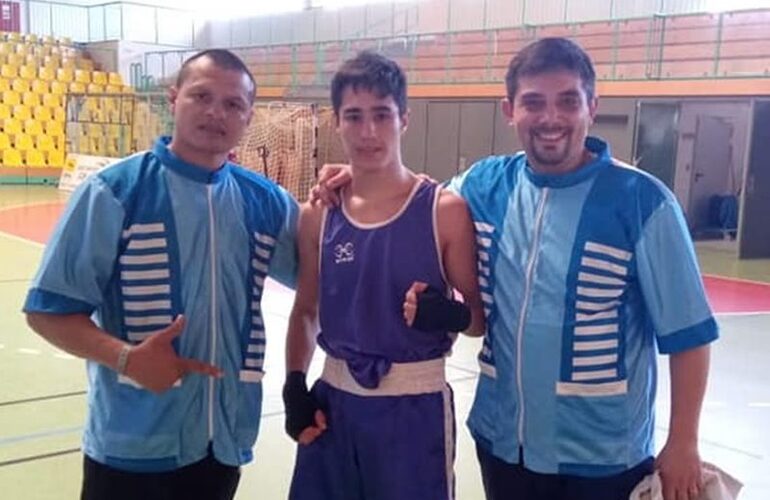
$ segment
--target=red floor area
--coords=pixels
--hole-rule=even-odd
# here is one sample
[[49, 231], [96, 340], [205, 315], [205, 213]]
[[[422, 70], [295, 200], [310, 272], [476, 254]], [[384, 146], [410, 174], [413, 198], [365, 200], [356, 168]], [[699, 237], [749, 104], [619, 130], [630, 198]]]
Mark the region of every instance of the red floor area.
[[0, 231], [43, 244], [47, 242], [54, 226], [63, 211], [65, 205], [60, 202], [56, 202], [4, 209], [0, 209]]
[[[759, 283], [715, 276], [704, 276], [704, 281], [710, 302], [715, 312], [723, 313], [770, 312], [770, 284]], [[64, 204], [58, 202], [5, 209], [0, 209], [0, 231], [16, 236], [44, 244], [47, 240], [56, 222], [64, 209]]]
[[704, 281], [709, 299], [712, 307], [716, 313], [738, 313], [761, 312], [770, 312], [770, 284], [713, 276], [704, 276]]

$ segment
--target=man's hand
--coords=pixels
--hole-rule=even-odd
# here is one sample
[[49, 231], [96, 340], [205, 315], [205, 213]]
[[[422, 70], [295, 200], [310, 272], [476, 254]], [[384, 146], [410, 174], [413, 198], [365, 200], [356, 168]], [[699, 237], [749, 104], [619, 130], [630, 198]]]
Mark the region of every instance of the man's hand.
[[662, 483], [664, 500], [695, 500], [702, 487], [701, 463], [697, 448], [697, 442], [675, 442], [669, 439], [655, 461], [655, 467], [659, 471]]
[[172, 345], [172, 341], [182, 333], [185, 323], [184, 318], [180, 314], [173, 323], [163, 330], [150, 336], [139, 344], [130, 349], [126, 366], [125, 375], [152, 392], [161, 393], [172, 387], [176, 381], [188, 374], [195, 373], [217, 377], [222, 377], [222, 372], [217, 367], [197, 360], [179, 357]]
[[312, 205], [321, 204], [326, 207], [338, 206], [340, 203], [338, 189], [347, 185], [352, 181], [352, 174], [350, 165], [344, 164], [324, 164], [320, 171], [318, 181], [311, 189], [309, 195], [309, 201]]
[[322, 434], [327, 428], [325, 415], [319, 408], [317, 403], [307, 388], [304, 372], [298, 371], [293, 371], [288, 374], [283, 390], [283, 397], [286, 415], [285, 427], [286, 433], [300, 444], [305, 445], [309, 444]]

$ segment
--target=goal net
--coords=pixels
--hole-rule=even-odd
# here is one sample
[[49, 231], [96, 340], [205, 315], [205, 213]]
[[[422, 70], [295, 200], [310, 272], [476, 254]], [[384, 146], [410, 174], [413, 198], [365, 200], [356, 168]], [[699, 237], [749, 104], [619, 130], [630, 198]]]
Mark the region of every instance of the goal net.
[[269, 103], [255, 103], [252, 121], [235, 153], [237, 162], [249, 169], [262, 174], [278, 183], [290, 192], [299, 200], [305, 200], [316, 177], [317, 141], [317, 130], [318, 126], [316, 105], [310, 104], [271, 102]]
[[317, 178], [317, 171], [325, 163], [340, 162], [345, 160], [336, 132], [332, 108], [308, 103], [268, 102], [257, 102], [254, 107], [254, 115], [250, 125], [236, 151], [236, 162], [251, 170], [262, 174], [284, 187], [299, 201], [304, 201]]

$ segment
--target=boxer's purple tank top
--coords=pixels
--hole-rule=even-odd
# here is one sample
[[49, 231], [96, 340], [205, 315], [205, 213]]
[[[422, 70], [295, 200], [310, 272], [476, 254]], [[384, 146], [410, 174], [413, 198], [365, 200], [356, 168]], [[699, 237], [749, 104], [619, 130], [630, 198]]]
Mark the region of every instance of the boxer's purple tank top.
[[371, 224], [362, 224], [347, 216], [343, 207], [328, 209], [324, 224], [320, 252], [319, 345], [331, 356], [345, 360], [355, 379], [364, 387], [374, 388], [389, 370], [391, 363], [417, 362], [442, 357], [451, 348], [452, 338], [449, 333], [440, 331], [424, 332], [408, 327], [403, 318], [403, 305], [406, 292], [414, 281], [425, 282], [441, 290], [447, 290], [439, 255], [435, 217], [438, 186], [427, 182], [417, 184], [402, 209], [388, 221]]

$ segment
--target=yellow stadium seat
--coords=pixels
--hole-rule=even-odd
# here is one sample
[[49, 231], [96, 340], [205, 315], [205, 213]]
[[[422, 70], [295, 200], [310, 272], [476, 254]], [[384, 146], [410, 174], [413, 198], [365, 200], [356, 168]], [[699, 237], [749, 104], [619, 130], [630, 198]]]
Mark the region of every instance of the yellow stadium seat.
[[21, 33], [17, 32], [7, 32], [6, 35], [6, 39], [10, 42], [20, 42], [22, 41], [22, 37]]
[[63, 98], [57, 94], [48, 93], [43, 95], [43, 102], [42, 100], [43, 105], [53, 108], [54, 107], [59, 107], [63, 106]]
[[12, 108], [8, 105], [4, 103], [0, 103], [0, 120], [3, 120], [7, 118], [11, 118], [12, 116]]
[[97, 119], [98, 117], [94, 116], [91, 110], [84, 107], [77, 110], [77, 120], [81, 122], [87, 122], [92, 121]]
[[35, 136], [35, 145], [38, 150], [43, 151], [49, 151], [57, 149], [54, 140], [51, 136], [43, 134], [44, 135], [39, 135]]
[[24, 65], [30, 66], [37, 67], [40, 65], [42, 61], [42, 57], [41, 57], [36, 54], [30, 54], [25, 57]]
[[23, 104], [13, 106], [13, 112], [12, 110], [13, 117], [21, 121], [27, 120], [32, 117], [32, 108]]
[[120, 94], [122, 90], [122, 87], [118, 85], [109, 84], [105, 86], [105, 91], [106, 93], [115, 94]]
[[102, 137], [89, 137], [90, 147], [90, 152], [95, 155], [101, 156], [105, 154], [106, 150], [105, 145], [105, 139]]
[[11, 83], [9, 79], [4, 78], [0, 78], [0, 92], [3, 92], [7, 90], [11, 90]]
[[14, 51], [14, 47], [12, 43], [4, 42], [0, 42], [0, 53], [5, 54], [13, 53]]
[[24, 79], [29, 80], [33, 80], [37, 78], [38, 71], [37, 66], [25, 65], [19, 67], [19, 76]]
[[45, 97], [46, 95], [50, 95], [50, 87], [48, 81], [37, 79], [39, 80], [33, 80], [31, 88], [32, 91], [42, 95]]
[[34, 149], [25, 150], [25, 162], [27, 166], [32, 167], [46, 167], [46, 162], [44, 153], [38, 150]]
[[112, 157], [118, 157], [125, 156], [121, 153], [117, 139], [108, 139], [106, 145], [106, 150], [105, 152], [107, 156]]
[[22, 156], [20, 152], [12, 148], [3, 149], [2, 156], [2, 162], [3, 166], [8, 167], [23, 167], [24, 165], [22, 160]]
[[119, 124], [121, 116], [120, 115], [120, 111], [116, 109], [110, 109], [105, 112], [106, 121], [111, 124]]
[[93, 137], [101, 137], [104, 135], [102, 127], [100, 124], [88, 124], [87, 127], [87, 135], [89, 135]]
[[79, 135], [72, 139], [75, 141], [75, 146], [78, 152], [82, 154], [86, 154], [90, 153], [91, 142], [89, 137], [85, 135]]
[[75, 59], [67, 58], [62, 58], [60, 64], [60, 68], [67, 69], [68, 69], [74, 72], [76, 65], [76, 61]]
[[46, 121], [45, 124], [45, 131], [48, 136], [55, 136], [64, 135], [64, 130], [63, 123], [59, 121]]
[[48, 35], [46, 35], [42, 37], [41, 42], [46, 45], [53, 45], [57, 43], [56, 39], [52, 36]]
[[104, 125], [104, 132], [106, 136], [112, 139], [118, 139], [121, 135], [121, 129], [120, 125], [116, 124]]
[[44, 122], [41, 122], [37, 120], [32, 119], [24, 120], [24, 133], [33, 136], [39, 136], [44, 134], [43, 125]]
[[34, 142], [31, 136], [27, 134], [23, 133], [14, 134], [13, 143], [14, 141], [14, 148], [21, 151], [25, 151], [30, 149], [34, 149]]
[[111, 85], [122, 86], [123, 83], [122, 78], [120, 74], [116, 72], [109, 72], [108, 75], [108, 83]]
[[51, 109], [53, 109], [53, 118], [55, 121], [63, 123], [66, 122], [66, 112], [64, 107], [56, 107]]
[[22, 103], [27, 106], [32, 107], [37, 106], [41, 104], [40, 94], [33, 92], [24, 92], [22, 95]]
[[85, 84], [90, 83], [90, 71], [82, 69], [75, 69], [74, 76], [75, 82], [79, 82]]
[[89, 72], [89, 78], [91, 73], [94, 69], [94, 64], [92, 60], [84, 58], [79, 58], [77, 61], [76, 66], [78, 69]]
[[123, 93], [126, 94], [133, 94], [135, 93], [135, 89], [130, 85], [124, 85], [123, 88]]
[[74, 81], [74, 74], [72, 68], [59, 68], [56, 73], [56, 79], [61, 82], [66, 82], [68, 83]]
[[120, 105], [119, 98], [110, 96], [100, 98], [102, 102], [101, 106], [103, 110], [110, 111], [117, 111]]
[[17, 67], [21, 66], [24, 62], [24, 56], [14, 53], [7, 53], [6, 56], [6, 64], [8, 64]]
[[3, 91], [2, 98], [2, 102], [10, 106], [14, 106], [20, 104], [21, 104], [21, 97], [20, 93], [13, 90]]
[[86, 92], [86, 88], [84, 84], [76, 81], [75, 82], [71, 82], [69, 85], [69, 92], [72, 93], [84, 93]]
[[29, 81], [19, 78], [17, 78], [12, 81], [12, 90], [20, 94], [31, 91], [31, 86]]
[[0, 132], [0, 150], [3, 150], [11, 148], [11, 141], [9, 135], [3, 132]]
[[4, 78], [14, 79], [18, 77], [18, 68], [11, 64], [7, 64], [0, 65], [0, 75]]
[[99, 94], [104, 93], [104, 87], [101, 85], [93, 83], [87, 85], [87, 92], [93, 94]]
[[99, 110], [101, 107], [101, 103], [99, 98], [91, 97], [86, 97], [85, 100], [84, 107], [89, 110], [94, 111]]
[[106, 85], [108, 82], [108, 77], [107, 73], [100, 71], [93, 71], [91, 74], [91, 82], [95, 84], [102, 85]]
[[14, 135], [22, 133], [22, 127], [21, 123], [18, 119], [12, 118], [7, 118], [3, 120], [3, 132], [10, 135]]
[[31, 66], [26, 64], [23, 66], [19, 66], [19, 77], [23, 78], [26, 80], [34, 80], [37, 76], [37, 66]]
[[43, 60], [44, 64], [44, 65], [49, 66], [55, 68], [59, 68], [61, 64], [61, 57], [58, 55], [46, 55]]
[[23, 36], [23, 40], [29, 43], [33, 44], [38, 42], [39, 38], [37, 34], [31, 33], [27, 33]]
[[50, 89], [51, 93], [55, 94], [62, 95], [67, 93], [67, 83], [56, 81], [52, 81], [50, 84]]
[[52, 67], [40, 66], [37, 72], [38, 77], [43, 80], [50, 81], [54, 80], [56, 73]]
[[43, 106], [35, 106], [33, 113], [34, 118], [41, 121], [48, 121], [52, 119], [50, 108]]
[[54, 150], [46, 152], [47, 162], [48, 166], [57, 167], [63, 167], [65, 163], [65, 155], [63, 150]]
[[33, 52], [32, 48], [28, 45], [24, 43], [17, 43], [15, 47], [14, 53], [23, 58], [26, 58], [26, 56], [32, 53], [34, 53]]
[[107, 115], [105, 111], [101, 109], [93, 109], [95, 110], [91, 110], [91, 119], [92, 121], [101, 122], [106, 122], [107, 120]]
[[72, 45], [72, 41], [70, 37], [58, 37], [57, 40], [60, 45]]

